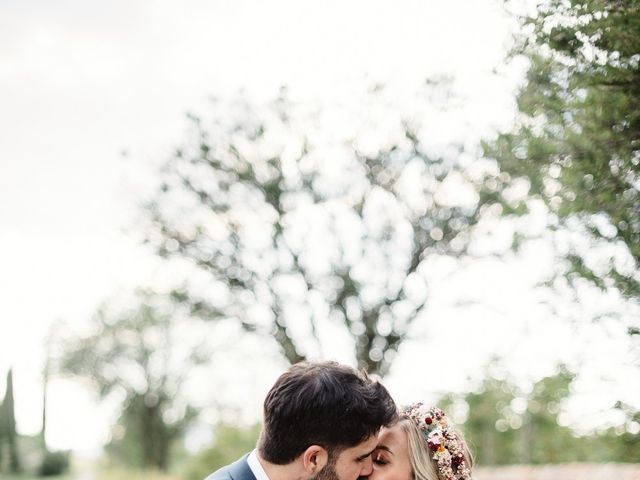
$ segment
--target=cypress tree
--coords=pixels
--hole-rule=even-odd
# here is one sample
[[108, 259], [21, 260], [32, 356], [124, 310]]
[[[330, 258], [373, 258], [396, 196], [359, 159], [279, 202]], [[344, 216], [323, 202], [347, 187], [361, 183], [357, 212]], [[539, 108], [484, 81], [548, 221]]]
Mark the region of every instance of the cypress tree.
[[[6, 388], [5, 397], [2, 404], [2, 421], [0, 425], [2, 432], [0, 436], [3, 440], [0, 444], [0, 450], [8, 450], [9, 460], [9, 467], [10, 471], [15, 473], [20, 471], [20, 462], [17, 445], [17, 437], [15, 425], [14, 399], [13, 392], [13, 379], [12, 370], [10, 369], [7, 375]], [[7, 448], [5, 449], [5, 444]]]
[[4, 399], [0, 404], [0, 472], [3, 472], [5, 468], [4, 462], [5, 454], [5, 442], [6, 444], [5, 435], [5, 404]]

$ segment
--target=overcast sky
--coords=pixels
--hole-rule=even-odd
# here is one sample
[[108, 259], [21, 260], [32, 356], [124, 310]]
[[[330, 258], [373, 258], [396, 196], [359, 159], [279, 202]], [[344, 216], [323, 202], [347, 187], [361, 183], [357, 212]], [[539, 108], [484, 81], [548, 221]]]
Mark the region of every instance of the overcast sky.
[[[427, 77], [450, 74], [463, 101], [458, 121], [441, 135], [457, 136], [464, 129], [466, 138], [478, 138], [514, 121], [513, 95], [522, 69], [501, 67], [513, 25], [497, 0], [306, 1], [211, 0], [165, 1], [53, 1], [18, 0], [1, 2], [0, 17], [0, 376], [12, 365], [15, 369], [18, 427], [22, 433], [35, 433], [40, 427], [42, 344], [48, 325], [56, 318], [82, 324], [100, 301], [119, 290], [145, 284], [161, 275], [157, 261], [142, 249], [132, 232], [140, 196], [153, 180], [154, 168], [181, 139], [186, 127], [185, 111], [206, 111], [209, 96], [226, 97], [242, 89], [256, 102], [275, 97], [281, 85], [287, 85], [294, 100], [330, 109], [358, 98], [374, 83], [385, 83], [400, 105], [408, 105]], [[429, 342], [407, 344], [387, 382], [401, 402], [464, 386], [468, 375], [476, 375], [491, 354], [505, 355], [524, 378], [534, 378], [551, 373], [558, 358], [578, 364], [586, 357], [592, 360], [574, 413], [594, 415], [615, 398], [640, 398], [628, 381], [636, 374], [624, 336], [612, 328], [586, 327], [579, 342], [571, 342], [572, 332], [539, 304], [539, 294], [533, 287], [552, 260], [543, 245], [511, 264], [480, 263], [453, 284], [445, 283], [431, 308], [433, 316], [458, 319], [424, 333]], [[88, 391], [78, 384], [60, 381], [52, 385], [49, 440], [55, 448], [93, 449], [105, 439], [111, 406], [96, 407]], [[465, 353], [450, 372], [437, 372], [428, 384], [413, 379], [424, 370], [424, 351], [446, 353], [453, 343]], [[254, 383], [248, 390], [256, 416], [264, 393], [283, 365], [275, 360], [266, 365], [255, 361], [245, 379]], [[489, 305], [452, 313], [453, 289], [467, 288]], [[477, 342], [489, 330], [494, 341]], [[608, 398], [595, 393], [615, 386]], [[330, 355], [344, 360], [344, 353], [338, 350]]]

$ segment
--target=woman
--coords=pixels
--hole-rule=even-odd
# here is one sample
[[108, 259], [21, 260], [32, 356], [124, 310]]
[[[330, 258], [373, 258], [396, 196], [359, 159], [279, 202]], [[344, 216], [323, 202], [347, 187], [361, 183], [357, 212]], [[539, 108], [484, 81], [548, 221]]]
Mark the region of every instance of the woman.
[[463, 438], [449, 423], [442, 410], [417, 403], [401, 409], [399, 422], [392, 427], [382, 429], [379, 435], [377, 447], [373, 454], [374, 469], [368, 480], [471, 480], [472, 457]]

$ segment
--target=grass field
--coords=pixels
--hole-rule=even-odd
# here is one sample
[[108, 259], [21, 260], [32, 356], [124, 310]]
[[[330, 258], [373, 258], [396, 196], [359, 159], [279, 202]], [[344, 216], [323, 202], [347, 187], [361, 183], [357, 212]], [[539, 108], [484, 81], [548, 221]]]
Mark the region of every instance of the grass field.
[[73, 472], [62, 476], [40, 477], [28, 475], [8, 475], [4, 474], [0, 476], [1, 480], [182, 480], [180, 476], [160, 473], [152, 471], [123, 470], [109, 470], [93, 472], [83, 471], [85, 472]]
[[141, 470], [108, 468], [102, 468], [98, 467], [92, 468], [85, 465], [80, 468], [75, 468], [69, 473], [61, 476], [39, 477], [32, 475], [12, 475], [4, 474], [0, 475], [0, 480], [182, 480], [180, 476], [168, 474], [150, 470]]
[[3, 480], [43, 480], [43, 478], [48, 478], [51, 480], [74, 480], [75, 477], [71, 475], [58, 476], [52, 477], [39, 477], [28, 475], [16, 475], [2, 474], [0, 477]]
[[[474, 479], [479, 480], [586, 480], [614, 479], [619, 480], [640, 480], [640, 464], [576, 464], [538, 465], [518, 465], [494, 467], [479, 467], [474, 470]], [[1, 480], [182, 480], [180, 476], [160, 473], [156, 471], [148, 471], [98, 467], [94, 470], [85, 466], [75, 469], [71, 474], [55, 477], [44, 477], [5, 475], [0, 476]]]

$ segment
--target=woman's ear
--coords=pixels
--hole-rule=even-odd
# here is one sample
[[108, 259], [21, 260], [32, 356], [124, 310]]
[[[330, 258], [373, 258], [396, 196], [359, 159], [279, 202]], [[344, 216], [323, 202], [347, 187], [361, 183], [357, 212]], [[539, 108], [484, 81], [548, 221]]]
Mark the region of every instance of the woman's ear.
[[302, 455], [303, 465], [305, 469], [310, 475], [314, 475], [324, 468], [324, 467], [328, 462], [328, 453], [326, 449], [318, 445], [311, 445], [306, 449]]

